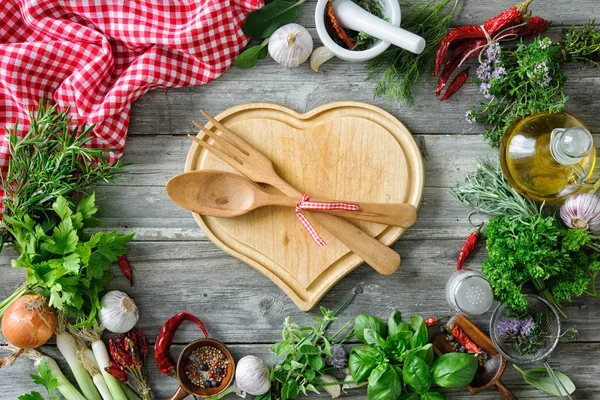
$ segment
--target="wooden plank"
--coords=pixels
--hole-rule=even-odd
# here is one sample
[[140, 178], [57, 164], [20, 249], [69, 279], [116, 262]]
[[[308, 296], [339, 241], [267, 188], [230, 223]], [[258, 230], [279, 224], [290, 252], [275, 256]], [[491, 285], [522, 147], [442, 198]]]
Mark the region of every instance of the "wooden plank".
[[[135, 285], [131, 287], [115, 265], [113, 272], [115, 277], [109, 288], [122, 290], [130, 294], [139, 306], [141, 318], [138, 326], [146, 331], [150, 337], [155, 337], [165, 320], [179, 311], [188, 311], [199, 316], [205, 323], [210, 334], [229, 343], [269, 343], [277, 340], [283, 320], [287, 315], [301, 324], [311, 323], [311, 318], [319, 314], [318, 308], [310, 313], [303, 313], [269, 280], [245, 264], [225, 254], [209, 241], [192, 242], [137, 242], [129, 245], [128, 257], [133, 267]], [[416, 314], [441, 317], [449, 315], [445, 294], [445, 283], [455, 269], [456, 255], [464, 240], [401, 240], [393, 247], [404, 257], [400, 271], [389, 277], [383, 277], [364, 264], [343, 278], [318, 305], [331, 309], [337, 308], [360, 286], [363, 290], [340, 317], [345, 322], [362, 312], [385, 317], [396, 308], [405, 315]], [[564, 321], [565, 328], [576, 327], [580, 332], [580, 341], [597, 341], [597, 308], [600, 302], [585, 296], [564, 307], [569, 319]], [[24, 271], [5, 267], [0, 294], [0, 299], [6, 298], [24, 279]], [[480, 246], [466, 264], [466, 268], [478, 269], [485, 258], [485, 249]], [[197, 329], [188, 324], [177, 338], [178, 344], [193, 340], [198, 334]], [[0, 265], [8, 266], [15, 252], [5, 251], [0, 256]], [[473, 319], [482, 327], [486, 327], [492, 311]]]
[[[598, 12], [597, 3], [593, 0], [579, 0], [573, 3], [567, 2], [537, 0], [532, 2], [528, 9], [534, 14], [553, 21], [556, 25], [565, 24], [563, 25], [581, 24], [586, 23], [589, 18], [593, 18], [598, 16]], [[451, 26], [474, 25], [478, 25], [483, 24], [486, 20], [495, 16], [504, 10], [509, 8], [520, 2], [520, 0], [459, 0], [457, 8]], [[314, 27], [316, 0], [308, 0], [300, 6], [298, 17], [296, 22], [306, 27]], [[448, 11], [452, 8], [450, 4]], [[411, 0], [409, 3], [415, 2]]]
[[[206, 85], [186, 88], [151, 91], [133, 103], [129, 134], [180, 134], [194, 131], [192, 120], [202, 120], [198, 110], [201, 108], [214, 115], [229, 107], [245, 102], [262, 101], [279, 103], [300, 112], [305, 112], [328, 102], [348, 99], [368, 102], [383, 108], [402, 120], [414, 134], [480, 134], [486, 128], [481, 125], [469, 125], [464, 118], [465, 112], [485, 100], [475, 85], [467, 85], [454, 97], [442, 104], [434, 94], [436, 78], [424, 83], [416, 91], [414, 107], [396, 103], [390, 103], [382, 98], [373, 98], [373, 89], [376, 82], [364, 80], [369, 76], [364, 63], [351, 63], [333, 59], [322, 66], [322, 71], [318, 73], [312, 71], [307, 63], [293, 69], [285, 69], [270, 59], [260, 60], [257, 66], [249, 70], [232, 68], [216, 80]], [[596, 117], [597, 111], [592, 100], [597, 98], [600, 79], [595, 68], [566, 66], [565, 70], [569, 79], [566, 85], [566, 91], [570, 98], [566, 109], [575, 111], [595, 132], [600, 131], [600, 121]], [[552, 28], [550, 36], [555, 39], [559, 36], [560, 28]]]
[[[552, 366], [568, 374], [578, 388], [572, 396], [574, 400], [593, 399], [600, 397], [600, 389], [597, 384], [597, 377], [600, 372], [600, 365], [596, 363], [587, 363], [583, 369], [580, 361], [600, 358], [600, 343], [572, 343], [559, 346], [550, 362]], [[2, 399], [15, 399], [20, 395], [34, 390], [43, 392], [43, 388], [35, 385], [28, 375], [33, 372], [32, 361], [25, 359], [20, 359], [11, 367], [6, 367], [0, 370], [0, 391]], [[508, 365], [502, 381], [520, 400], [537, 399], [549, 399], [548, 395], [533, 388], [524, 382], [520, 374], [512, 367]], [[149, 380], [155, 399], [163, 399], [169, 397], [176, 389], [179, 383], [173, 378], [160, 374], [150, 352], [148, 356], [148, 370]], [[255, 355], [267, 361], [272, 366], [276, 361], [266, 345], [241, 345], [235, 344], [228, 346], [237, 360], [246, 355]], [[62, 357], [54, 346], [44, 346], [41, 351], [57, 360], [63, 372], [74, 382], [68, 367], [63, 361]], [[474, 398], [464, 389], [442, 389], [441, 391], [451, 400], [466, 400]], [[351, 400], [366, 400], [366, 388], [349, 390], [340, 398]], [[498, 392], [493, 388], [477, 395], [477, 400], [497, 400], [499, 396]], [[182, 349], [183, 345], [174, 345], [171, 354], [176, 358]], [[320, 396], [312, 395], [298, 399], [331, 398], [324, 393]], [[229, 395], [226, 399], [236, 399], [235, 395]]]

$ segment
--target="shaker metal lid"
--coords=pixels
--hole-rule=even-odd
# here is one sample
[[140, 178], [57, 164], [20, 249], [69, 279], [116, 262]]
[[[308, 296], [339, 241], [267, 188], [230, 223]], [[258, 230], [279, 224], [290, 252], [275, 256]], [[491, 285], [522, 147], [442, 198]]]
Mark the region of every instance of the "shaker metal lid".
[[493, 302], [493, 291], [488, 281], [484, 278], [478, 275], [472, 275], [461, 281], [457, 286], [455, 292], [455, 297], [456, 303], [461, 310], [465, 313], [473, 315], [477, 315], [485, 313], [491, 306]]

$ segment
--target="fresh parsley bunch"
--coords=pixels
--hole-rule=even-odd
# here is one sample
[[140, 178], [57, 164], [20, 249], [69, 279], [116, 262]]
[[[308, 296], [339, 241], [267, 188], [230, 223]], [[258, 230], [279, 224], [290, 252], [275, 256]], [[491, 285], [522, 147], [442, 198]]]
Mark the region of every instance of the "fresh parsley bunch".
[[[26, 290], [39, 290], [48, 300], [50, 305], [58, 310], [64, 310], [79, 322], [76, 326], [87, 327], [96, 323], [96, 316], [100, 306], [100, 295], [111, 278], [110, 267], [126, 250], [125, 245], [131, 241], [135, 234], [125, 235], [115, 232], [99, 232], [89, 236], [83, 230], [84, 226], [90, 226], [99, 222], [96, 218], [95, 193], [74, 204], [70, 203], [65, 197], [59, 196], [52, 204], [52, 212], [41, 222], [37, 222], [28, 215], [4, 216], [5, 227], [14, 238], [14, 246], [20, 256], [12, 262], [13, 267], [27, 269]], [[4, 310], [5, 304], [0, 304], [0, 317]], [[12, 295], [5, 303], [15, 299]], [[18, 293], [24, 294], [21, 288]]]
[[587, 293], [600, 267], [600, 253], [586, 251], [591, 239], [587, 231], [576, 229], [568, 229], [562, 226], [556, 216], [535, 215], [525, 217], [521, 220], [502, 216], [491, 219], [486, 229], [488, 258], [484, 263], [482, 269], [494, 291], [495, 298], [517, 312], [524, 312], [528, 306], [528, 301], [521, 291], [525, 283], [532, 282], [536, 290], [559, 309], [561, 301], [571, 301], [572, 296], [580, 296]]

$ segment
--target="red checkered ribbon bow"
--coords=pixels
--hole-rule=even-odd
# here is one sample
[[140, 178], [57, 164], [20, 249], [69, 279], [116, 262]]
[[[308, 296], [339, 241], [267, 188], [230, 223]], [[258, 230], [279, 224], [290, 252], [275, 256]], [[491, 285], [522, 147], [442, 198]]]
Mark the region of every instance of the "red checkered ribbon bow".
[[300, 201], [296, 203], [295, 214], [317, 245], [322, 247], [326, 245], [325, 241], [321, 238], [315, 228], [302, 212], [302, 210], [336, 210], [355, 211], [359, 210], [359, 206], [355, 204], [340, 202], [321, 202], [309, 201], [309, 196], [304, 192]]

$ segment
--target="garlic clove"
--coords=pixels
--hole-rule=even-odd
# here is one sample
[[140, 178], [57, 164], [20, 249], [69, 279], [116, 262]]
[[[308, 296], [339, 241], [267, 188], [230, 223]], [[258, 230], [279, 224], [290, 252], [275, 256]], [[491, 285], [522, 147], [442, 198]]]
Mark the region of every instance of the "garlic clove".
[[311, 55], [310, 61], [310, 65], [312, 69], [316, 72], [318, 72], [320, 66], [327, 61], [334, 57], [334, 56], [325, 46], [321, 46], [313, 51]]
[[[347, 383], [343, 384], [342, 389], [342, 390], [346, 390], [359, 388], [364, 386], [368, 384], [369, 383], [365, 382], [360, 384], [352, 383]], [[348, 374], [344, 379], [344, 382], [353, 382], [354, 380], [352, 376]]]
[[[329, 386], [324, 386], [322, 387], [326, 392], [330, 394], [332, 398], [336, 398], [341, 396], [341, 385], [327, 385]], [[334, 383], [338, 382], [338, 380], [334, 377], [330, 375], [323, 375], [318, 378], [325, 384]]]

